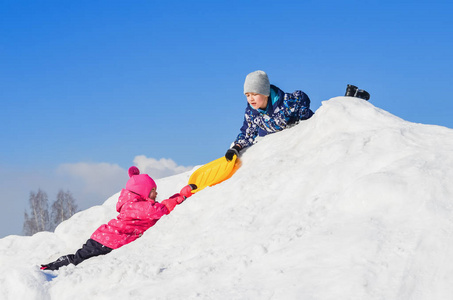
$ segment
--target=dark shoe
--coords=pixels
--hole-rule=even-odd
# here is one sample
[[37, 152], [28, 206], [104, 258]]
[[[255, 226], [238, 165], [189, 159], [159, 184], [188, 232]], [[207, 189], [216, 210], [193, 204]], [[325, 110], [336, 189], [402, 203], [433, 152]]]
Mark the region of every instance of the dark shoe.
[[358, 89], [359, 88], [353, 85], [348, 84], [347, 87], [346, 91], [345, 96], [354, 97], [355, 97], [355, 95]]
[[58, 270], [60, 267], [65, 266], [71, 263], [71, 255], [67, 255], [59, 258], [55, 261], [48, 264], [42, 265], [41, 266], [41, 270]]
[[369, 100], [370, 99], [370, 95], [367, 91], [360, 89], [358, 89], [356, 93], [355, 97], [360, 98], [365, 100]]

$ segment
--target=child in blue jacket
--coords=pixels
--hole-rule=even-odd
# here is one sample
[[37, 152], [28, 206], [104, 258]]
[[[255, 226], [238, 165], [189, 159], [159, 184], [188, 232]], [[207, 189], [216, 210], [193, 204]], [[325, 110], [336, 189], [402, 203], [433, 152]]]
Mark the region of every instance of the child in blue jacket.
[[234, 142], [232, 147], [226, 152], [225, 158], [230, 161], [234, 155], [239, 155], [240, 151], [252, 145], [257, 137], [280, 131], [297, 123], [301, 120], [309, 119], [314, 114], [310, 109], [310, 99], [304, 92], [297, 90], [292, 93], [285, 93], [277, 87], [270, 84], [267, 74], [263, 71], [258, 70], [247, 75], [244, 85], [244, 93], [247, 98], [248, 104], [245, 111], [244, 121], [239, 134]]

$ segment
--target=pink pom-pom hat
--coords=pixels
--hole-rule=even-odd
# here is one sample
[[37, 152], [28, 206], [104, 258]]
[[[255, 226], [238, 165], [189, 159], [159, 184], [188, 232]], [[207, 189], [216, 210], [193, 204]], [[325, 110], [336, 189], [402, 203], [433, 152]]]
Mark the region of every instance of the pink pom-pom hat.
[[145, 174], [141, 174], [138, 168], [134, 166], [131, 166], [128, 171], [130, 178], [126, 184], [126, 189], [135, 193], [141, 196], [142, 198], [147, 199], [150, 193], [153, 188], [158, 188], [155, 182], [149, 175]]

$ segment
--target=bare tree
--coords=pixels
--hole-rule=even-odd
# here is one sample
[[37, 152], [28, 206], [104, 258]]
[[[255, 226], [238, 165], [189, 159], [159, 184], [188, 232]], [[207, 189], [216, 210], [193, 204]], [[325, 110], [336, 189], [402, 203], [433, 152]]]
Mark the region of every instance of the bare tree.
[[24, 215], [25, 220], [24, 225], [24, 235], [32, 235], [37, 232], [43, 231], [50, 230], [50, 223], [48, 205], [48, 198], [46, 193], [39, 189], [37, 193], [30, 192], [30, 197], [29, 199], [31, 212], [30, 217], [26, 211]]
[[53, 231], [59, 223], [68, 219], [77, 212], [77, 205], [72, 195], [69, 191], [65, 192], [61, 190], [58, 192], [56, 201], [51, 205], [51, 213], [49, 213], [48, 197], [46, 193], [39, 189], [37, 193], [31, 192], [29, 200], [30, 204], [30, 215], [25, 210], [24, 217], [24, 225], [23, 230], [25, 235], [32, 235], [41, 231]]
[[57, 195], [56, 201], [52, 204], [51, 213], [51, 224], [52, 230], [56, 228], [58, 224], [63, 221], [68, 219], [77, 212], [77, 205], [71, 193], [72, 192], [60, 190]]

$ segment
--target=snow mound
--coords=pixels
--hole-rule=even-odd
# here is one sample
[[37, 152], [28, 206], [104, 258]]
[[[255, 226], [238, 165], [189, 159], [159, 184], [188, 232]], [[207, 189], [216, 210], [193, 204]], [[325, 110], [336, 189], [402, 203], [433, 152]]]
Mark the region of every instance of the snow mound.
[[[64, 267], [54, 274], [44, 274], [37, 266], [77, 250], [98, 226], [116, 216], [115, 205], [119, 194], [114, 195], [103, 204], [79, 213], [60, 225], [54, 233], [43, 232], [30, 237], [10, 236], [0, 240], [0, 299], [7, 299], [219, 299], [449, 299], [453, 293], [453, 214], [453, 130], [443, 127], [409, 123], [360, 99], [337, 97], [323, 103], [312, 118], [284, 131], [265, 137], [242, 155], [243, 165], [232, 178], [223, 183], [199, 192], [162, 219], [138, 240], [104, 256], [91, 259], [77, 266]], [[173, 194], [186, 184], [191, 172], [157, 180], [160, 201]]]

